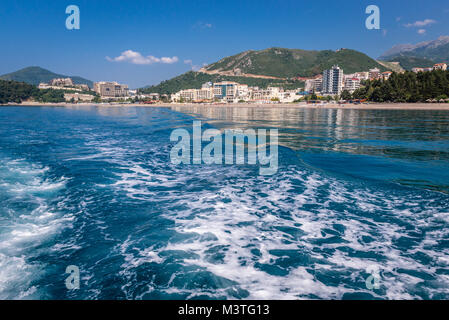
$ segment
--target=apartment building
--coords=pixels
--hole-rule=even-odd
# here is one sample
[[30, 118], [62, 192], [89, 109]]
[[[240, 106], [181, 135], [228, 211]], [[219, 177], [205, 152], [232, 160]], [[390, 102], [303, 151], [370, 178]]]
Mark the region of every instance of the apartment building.
[[344, 89], [352, 93], [358, 89], [360, 88], [360, 79], [356, 78], [346, 78], [345, 83]]
[[333, 69], [326, 70], [323, 72], [322, 87], [322, 93], [327, 94], [339, 94], [342, 92], [343, 86], [343, 70], [337, 65], [336, 65], [331, 68]]
[[129, 95], [129, 89], [127, 85], [122, 85], [116, 82], [96, 82], [98, 83], [94, 83], [94, 91], [98, 93], [101, 97], [108, 98], [128, 97]]
[[385, 82], [386, 81], [390, 78], [393, 73], [394, 72], [388, 71], [384, 72], [382, 74], [382, 78]]
[[239, 84], [235, 82], [227, 81], [222, 81], [224, 82], [215, 83], [213, 84], [214, 92], [214, 98], [223, 99], [227, 100], [228, 101], [233, 101], [237, 96], [237, 87], [241, 84]]
[[446, 71], [447, 69], [447, 64], [445, 63], [437, 63], [439, 64], [435, 64], [433, 67], [433, 70], [441, 70]]
[[76, 102], [80, 101], [87, 102], [91, 102], [94, 100], [95, 96], [87, 94], [74, 93], [68, 94], [70, 93], [66, 93], [65, 95], [64, 93], [64, 99], [68, 102], [72, 101]]
[[359, 72], [355, 73], [354, 77], [359, 79], [360, 81], [369, 80], [370, 77], [369, 72]]
[[381, 79], [381, 73], [379, 69], [378, 68], [374, 68], [369, 70], [369, 79], [372, 80], [376, 80]]
[[207, 88], [203, 87], [202, 89], [190, 89], [182, 90], [172, 96], [172, 101], [179, 102], [177, 101], [196, 102], [210, 100], [214, 100], [214, 88], [212, 87]]
[[235, 103], [241, 100], [246, 101], [255, 101], [269, 103], [275, 99], [281, 102], [291, 102], [302, 97], [297, 90], [284, 91], [281, 87], [269, 87], [266, 89], [260, 89], [257, 87], [250, 87], [245, 84], [241, 84], [234, 82], [220, 82], [215, 84], [209, 83], [204, 84], [201, 89], [192, 89], [182, 90], [172, 95], [170, 99], [174, 102], [178, 102], [182, 101], [187, 102], [203, 102], [218, 99], [225, 102], [233, 102]]
[[250, 90], [249, 86], [244, 84], [245, 85], [239, 84], [237, 87], [237, 96], [239, 99], [246, 100], [250, 98]]
[[214, 92], [213, 87], [209, 87], [211, 88], [204, 88], [197, 90], [197, 95], [196, 99], [197, 101], [206, 100], [213, 100], [214, 96]]
[[304, 90], [308, 92], [321, 92], [323, 87], [323, 80], [322, 78], [318, 78], [316, 79], [312, 79], [306, 80], [305, 84], [305, 88]]

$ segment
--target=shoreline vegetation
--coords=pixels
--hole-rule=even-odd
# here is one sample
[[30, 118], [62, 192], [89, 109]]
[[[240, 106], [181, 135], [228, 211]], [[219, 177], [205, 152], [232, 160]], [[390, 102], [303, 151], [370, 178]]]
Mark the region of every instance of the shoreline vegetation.
[[248, 108], [268, 108], [275, 109], [294, 108], [317, 109], [346, 109], [369, 110], [440, 110], [449, 111], [449, 103], [371, 103], [357, 104], [343, 103], [339, 104], [333, 103], [323, 104], [307, 104], [303, 103], [295, 104], [268, 104], [246, 103], [211, 104], [203, 103], [167, 103], [145, 104], [121, 103], [51, 103], [29, 102], [18, 103], [0, 104], [1, 107], [15, 107], [19, 106], [28, 107], [75, 107], [84, 106], [107, 107], [145, 107], [149, 108], [162, 107], [206, 107], [225, 108], [229, 107]]

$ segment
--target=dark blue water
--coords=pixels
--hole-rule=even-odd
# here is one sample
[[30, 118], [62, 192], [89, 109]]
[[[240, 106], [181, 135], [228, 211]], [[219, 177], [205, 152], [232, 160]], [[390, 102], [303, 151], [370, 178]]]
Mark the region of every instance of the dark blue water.
[[[140, 108], [84, 107], [74, 108], [0, 107], [0, 299], [308, 299], [313, 298], [354, 299], [449, 299], [449, 113], [442, 111], [389, 111], [227, 108]], [[172, 145], [169, 138], [173, 128], [191, 129], [193, 119], [215, 128], [280, 128], [279, 172], [273, 176], [259, 176], [259, 167], [244, 165], [172, 165], [169, 156]], [[81, 272], [80, 290], [67, 290], [65, 269], [70, 265], [78, 266]], [[369, 289], [365, 282], [373, 268], [378, 270], [379, 288]]]

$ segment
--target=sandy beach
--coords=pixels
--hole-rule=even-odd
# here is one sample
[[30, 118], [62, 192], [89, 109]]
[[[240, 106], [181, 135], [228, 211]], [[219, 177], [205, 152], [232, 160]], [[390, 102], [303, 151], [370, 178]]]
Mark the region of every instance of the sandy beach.
[[258, 104], [254, 103], [224, 104], [214, 104], [168, 103], [146, 104], [139, 104], [91, 103], [81, 103], [77, 104], [65, 103], [50, 103], [24, 102], [20, 104], [14, 104], [2, 105], [5, 106], [35, 106], [40, 107], [44, 106], [59, 107], [95, 106], [108, 107], [183, 107], [199, 107], [203, 106], [208, 107], [227, 108], [231, 107], [248, 108], [299, 108], [322, 109], [349, 109], [372, 110], [445, 110], [449, 111], [449, 103], [387, 103], [379, 104], [375, 103], [361, 104]]

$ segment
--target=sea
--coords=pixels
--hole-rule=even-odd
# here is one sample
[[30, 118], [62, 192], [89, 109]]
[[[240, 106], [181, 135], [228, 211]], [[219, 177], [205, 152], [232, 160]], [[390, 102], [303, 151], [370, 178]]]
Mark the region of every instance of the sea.
[[[182, 300], [207, 299], [449, 299], [449, 111], [229, 107], [224, 106], [134, 107], [79, 106], [69, 107], [9, 107], [0, 107], [0, 299], [119, 299]], [[273, 176], [260, 175], [258, 164], [172, 164], [170, 152], [176, 143], [169, 139], [174, 129], [192, 130], [193, 121], [200, 121], [205, 129], [279, 129], [279, 168]], [[79, 274], [79, 285], [71, 288], [66, 282]]]

